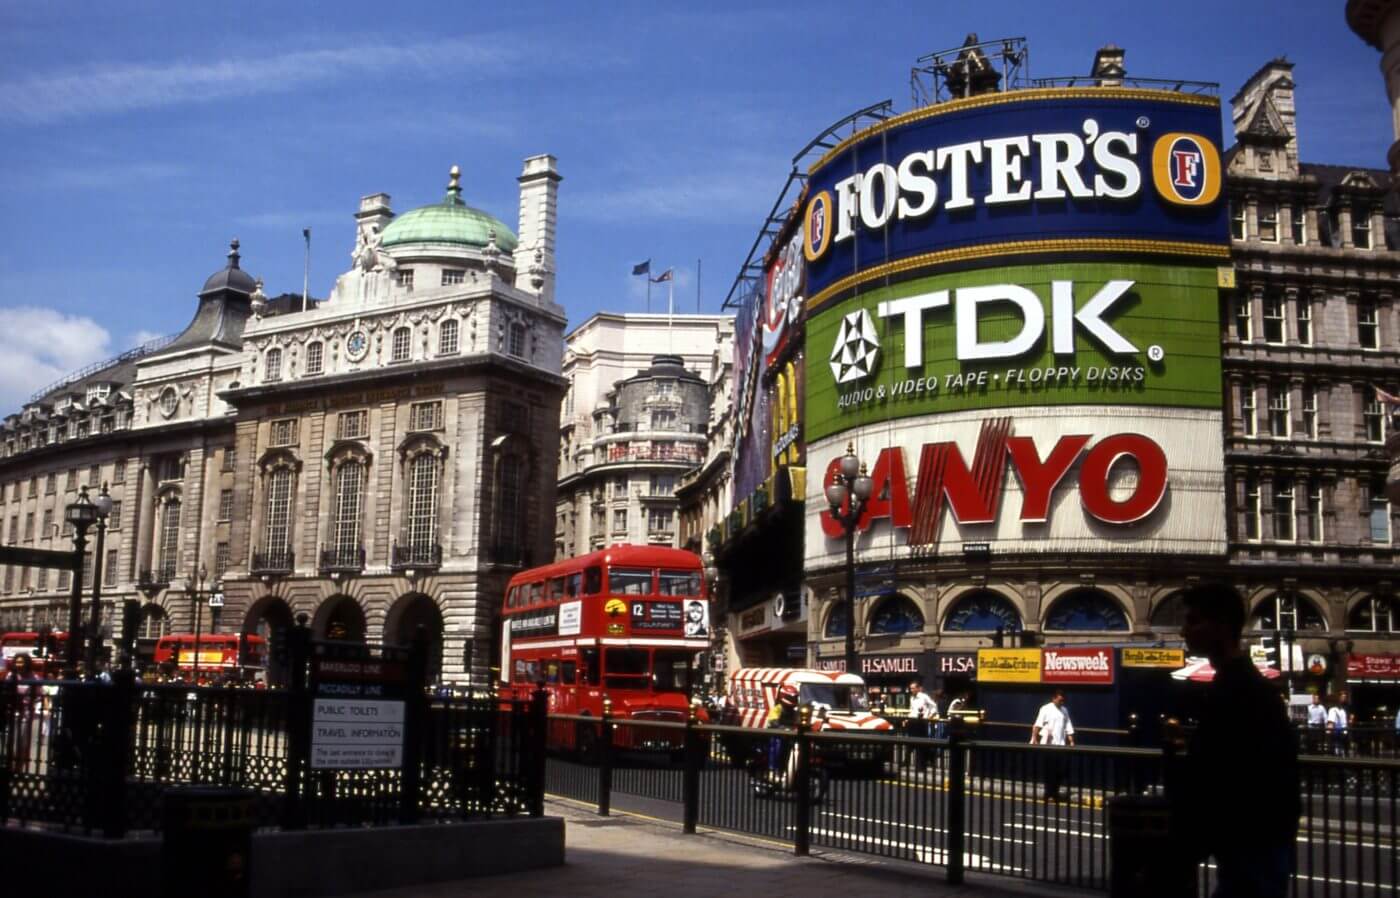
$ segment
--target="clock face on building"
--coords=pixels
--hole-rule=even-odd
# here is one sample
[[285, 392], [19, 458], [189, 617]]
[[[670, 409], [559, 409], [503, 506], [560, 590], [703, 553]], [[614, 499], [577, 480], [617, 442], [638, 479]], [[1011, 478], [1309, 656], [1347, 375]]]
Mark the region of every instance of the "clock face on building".
[[349, 335], [346, 342], [346, 350], [347, 356], [352, 362], [357, 362], [364, 358], [368, 349], [368, 341], [367, 336], [362, 330], [356, 330]]

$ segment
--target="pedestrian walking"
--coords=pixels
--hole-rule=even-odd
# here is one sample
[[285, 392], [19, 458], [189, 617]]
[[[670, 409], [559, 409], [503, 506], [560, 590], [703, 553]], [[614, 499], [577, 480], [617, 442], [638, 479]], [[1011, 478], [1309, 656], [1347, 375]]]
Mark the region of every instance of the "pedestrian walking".
[[1223, 584], [1200, 584], [1183, 593], [1186, 616], [1182, 632], [1191, 653], [1207, 655], [1216, 674], [1208, 690], [1196, 730], [1189, 740], [1185, 757], [1169, 769], [1168, 791], [1173, 809], [1172, 834], [1177, 851], [1192, 865], [1214, 856], [1217, 876], [1216, 898], [1285, 898], [1292, 871], [1301, 805], [1297, 775], [1297, 750], [1290, 723], [1276, 693], [1239, 645], [1245, 618], [1244, 602], [1232, 588]]
[[[1065, 707], [1065, 693], [1057, 688], [1052, 695], [1051, 700], [1041, 707], [1031, 729], [1030, 745], [1074, 746], [1074, 728], [1068, 711]], [[1068, 759], [1058, 752], [1045, 759], [1045, 799], [1051, 801], [1061, 801], [1065, 797], [1061, 790]]]
[[1333, 700], [1332, 706], [1328, 708], [1326, 728], [1330, 738], [1332, 753], [1340, 757], [1347, 756], [1348, 750], [1350, 714], [1346, 704], [1347, 697], [1345, 693], [1339, 693]]
[[[912, 738], [927, 738], [931, 735], [930, 730], [931, 722], [938, 718], [938, 709], [935, 702], [923, 689], [921, 683], [914, 681], [909, 684], [910, 699], [906, 724], [906, 733]], [[921, 771], [927, 767], [927, 747], [918, 745], [910, 751], [910, 755], [906, 760]]]
[[1307, 719], [1309, 751], [1320, 754], [1325, 744], [1328, 718], [1328, 710], [1320, 693], [1313, 693], [1307, 712]]

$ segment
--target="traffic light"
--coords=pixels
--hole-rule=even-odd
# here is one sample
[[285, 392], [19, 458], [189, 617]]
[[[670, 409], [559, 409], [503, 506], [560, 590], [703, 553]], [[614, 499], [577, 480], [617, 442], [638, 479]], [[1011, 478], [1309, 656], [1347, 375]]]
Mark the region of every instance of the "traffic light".
[[37, 657], [44, 658], [48, 657], [52, 649], [52, 629], [50, 625], [46, 624], [39, 627], [37, 632], [36, 649], [36, 653]]
[[131, 658], [134, 654], [134, 650], [140, 623], [140, 601], [136, 599], [126, 599], [123, 603], [121, 651], [124, 657]]
[[993, 638], [993, 646], [997, 648], [1002, 648], [1005, 644], [1005, 626], [998, 626], [995, 631]]
[[271, 658], [279, 667], [286, 667], [290, 662], [288, 635], [289, 628], [285, 626], [272, 626], [269, 633], [270, 641], [269, 649]]

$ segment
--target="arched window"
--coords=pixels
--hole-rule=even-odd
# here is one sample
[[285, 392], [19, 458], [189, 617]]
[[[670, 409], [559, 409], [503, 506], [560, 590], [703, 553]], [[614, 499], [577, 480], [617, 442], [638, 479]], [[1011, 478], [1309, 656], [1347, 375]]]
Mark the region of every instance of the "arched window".
[[876, 606], [870, 620], [869, 631], [872, 635], [897, 635], [922, 632], [925, 623], [923, 614], [913, 601], [902, 595], [886, 597]]
[[849, 619], [847, 602], [839, 601], [833, 605], [828, 613], [824, 630], [824, 635], [829, 638], [846, 636]]
[[946, 616], [943, 629], [952, 632], [973, 631], [994, 631], [1000, 628], [1008, 632], [1019, 632], [1023, 626], [1020, 615], [1010, 600], [992, 590], [977, 590], [958, 598]]
[[496, 509], [497, 531], [496, 543], [499, 551], [522, 546], [522, 535], [523, 463], [518, 455], [506, 454], [499, 459]]
[[1348, 618], [1347, 630], [1390, 633], [1400, 632], [1400, 605], [1393, 598], [1372, 596], [1363, 599], [1353, 608]]
[[335, 468], [334, 513], [332, 532], [333, 566], [341, 568], [359, 566], [361, 545], [360, 540], [365, 466], [357, 461], [346, 461]]
[[1154, 629], [1179, 629], [1184, 625], [1186, 610], [1182, 592], [1176, 592], [1169, 595], [1155, 606], [1151, 611], [1150, 624]]
[[1327, 627], [1321, 613], [1310, 601], [1294, 593], [1280, 592], [1261, 602], [1256, 608], [1250, 623], [1251, 629], [1263, 631], [1283, 630], [1304, 631], [1325, 631]]
[[169, 633], [169, 618], [163, 608], [154, 604], [148, 604], [142, 610], [138, 638], [151, 640], [161, 638]]
[[455, 319], [447, 319], [440, 324], [439, 337], [439, 345], [438, 352], [442, 355], [454, 354], [458, 352], [459, 342], [459, 322]]
[[433, 453], [423, 452], [413, 457], [408, 466], [408, 499], [403, 541], [412, 558], [421, 563], [429, 558], [438, 541], [437, 499], [440, 476], [440, 461]]
[[409, 327], [400, 327], [393, 331], [391, 339], [391, 362], [401, 362], [408, 361], [410, 357], [411, 341], [411, 332]]
[[308, 344], [306, 350], [305, 375], [312, 376], [323, 373], [324, 353], [323, 343], [315, 341]]
[[293, 472], [290, 468], [280, 467], [273, 470], [267, 478], [267, 493], [264, 547], [270, 564], [279, 565], [284, 562], [290, 547], [290, 503], [292, 488]]
[[167, 583], [174, 579], [177, 571], [179, 542], [181, 519], [181, 499], [177, 496], [172, 496], [163, 503], [161, 525], [159, 552], [159, 567], [160, 581]]
[[282, 376], [282, 352], [280, 348], [272, 348], [267, 351], [265, 357], [264, 381], [269, 382], [273, 382], [280, 381]]
[[1056, 601], [1050, 608], [1045, 620], [1045, 629], [1049, 631], [1126, 631], [1130, 629], [1127, 617], [1118, 603], [1105, 593], [1091, 589], [1079, 589], [1071, 592]]

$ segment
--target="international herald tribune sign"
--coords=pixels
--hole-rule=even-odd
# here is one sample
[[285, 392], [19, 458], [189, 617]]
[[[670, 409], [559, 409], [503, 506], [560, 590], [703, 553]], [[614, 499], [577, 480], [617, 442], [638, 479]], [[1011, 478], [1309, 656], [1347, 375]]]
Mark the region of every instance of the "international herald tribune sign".
[[807, 289], [805, 425], [809, 467], [807, 564], [837, 563], [843, 545], [821, 494], [849, 440], [870, 466], [875, 495], [859, 525], [863, 550], [872, 557], [955, 553], [967, 542], [987, 543], [996, 551], [1109, 551], [1219, 553], [1225, 550], [1218, 265], [1229, 258], [1217, 99], [1165, 91], [1087, 88], [1016, 91], [931, 106], [875, 125], [835, 147], [812, 168], [802, 212]]
[[403, 660], [324, 656], [313, 657], [312, 674], [311, 769], [396, 769], [402, 767], [405, 730], [405, 692], [407, 673]]

